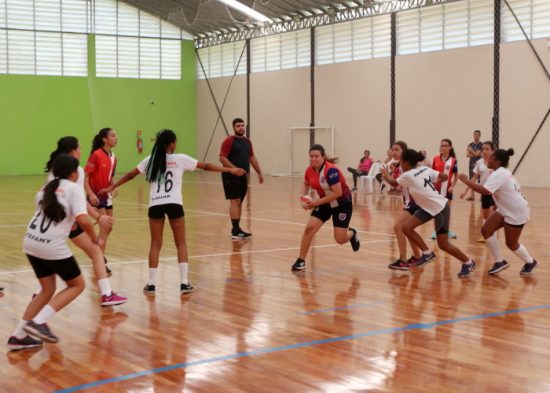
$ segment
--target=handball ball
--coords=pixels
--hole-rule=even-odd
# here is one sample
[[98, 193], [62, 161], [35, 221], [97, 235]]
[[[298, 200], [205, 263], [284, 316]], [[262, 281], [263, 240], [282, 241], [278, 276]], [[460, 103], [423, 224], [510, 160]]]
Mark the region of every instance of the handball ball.
[[306, 208], [308, 204], [312, 202], [312, 198], [308, 195], [305, 195], [301, 197], [300, 200], [302, 207]]

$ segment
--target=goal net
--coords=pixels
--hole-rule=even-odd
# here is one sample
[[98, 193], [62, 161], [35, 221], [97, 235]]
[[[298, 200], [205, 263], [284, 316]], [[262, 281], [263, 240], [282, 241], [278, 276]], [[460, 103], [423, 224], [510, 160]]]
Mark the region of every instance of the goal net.
[[324, 146], [327, 156], [334, 156], [335, 152], [334, 147], [334, 139], [335, 126], [318, 126], [312, 127], [306, 126], [304, 127], [289, 127], [285, 134], [286, 143], [283, 143], [283, 147], [286, 145], [286, 149], [284, 148], [278, 153], [276, 167], [279, 172], [273, 174], [273, 176], [287, 176], [302, 175], [309, 164], [309, 159], [308, 152], [310, 145], [310, 131], [313, 131], [315, 143]]

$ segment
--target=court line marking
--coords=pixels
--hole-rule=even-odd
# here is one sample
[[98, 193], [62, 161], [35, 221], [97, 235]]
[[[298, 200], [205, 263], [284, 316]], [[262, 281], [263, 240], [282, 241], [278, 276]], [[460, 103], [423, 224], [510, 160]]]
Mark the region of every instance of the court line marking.
[[[244, 255], [260, 253], [265, 253], [285, 251], [297, 250], [301, 247], [288, 247], [286, 248], [267, 249], [259, 250], [217, 253], [189, 256], [188, 259], [198, 259], [212, 257], [235, 255]], [[114, 265], [135, 264], [148, 262], [148, 259], [137, 259], [139, 260], [117, 261], [115, 260], [109, 261], [109, 266]], [[20, 270], [4, 272], [0, 272], [0, 275], [4, 275], [34, 272], [32, 269], [23, 269], [25, 270]], [[337, 243], [331, 243], [331, 244], [311, 246], [310, 248], [323, 248], [339, 246], [341, 245]], [[383, 240], [379, 240], [362, 242], [362, 244], [366, 244], [381, 243], [391, 241], [393, 239], [387, 239]], [[159, 261], [172, 261], [177, 259], [177, 257], [160, 257]], [[82, 268], [93, 268], [92, 264], [83, 265], [78, 264]]]
[[204, 359], [170, 365], [96, 381], [57, 391], [56, 393], [70, 393], [96, 387], [137, 378], [150, 375], [158, 374], [178, 369], [185, 369], [196, 366], [221, 362], [241, 358], [295, 349], [363, 338], [400, 332], [429, 329], [433, 327], [496, 317], [506, 315], [545, 309], [550, 309], [550, 304], [536, 306], [475, 315], [467, 317], [436, 321], [428, 323], [414, 323], [403, 326], [369, 331], [356, 334], [303, 342], [273, 347], [264, 348]]

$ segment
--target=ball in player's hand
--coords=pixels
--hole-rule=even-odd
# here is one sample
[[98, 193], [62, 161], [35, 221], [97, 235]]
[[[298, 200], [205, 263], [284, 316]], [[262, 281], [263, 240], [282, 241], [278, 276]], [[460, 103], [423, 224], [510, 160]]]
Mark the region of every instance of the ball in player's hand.
[[305, 195], [301, 197], [300, 200], [302, 207], [306, 208], [309, 204], [310, 203], [312, 202], [312, 198], [308, 195]]

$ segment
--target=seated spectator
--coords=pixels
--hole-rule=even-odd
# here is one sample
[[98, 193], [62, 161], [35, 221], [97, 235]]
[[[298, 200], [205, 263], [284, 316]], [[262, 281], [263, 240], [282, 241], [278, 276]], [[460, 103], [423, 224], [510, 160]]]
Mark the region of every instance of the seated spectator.
[[357, 168], [347, 167], [348, 171], [353, 174], [353, 187], [351, 191], [357, 191], [357, 177], [367, 175], [372, 165], [373, 161], [370, 157], [370, 151], [365, 149], [364, 155], [360, 160]]

